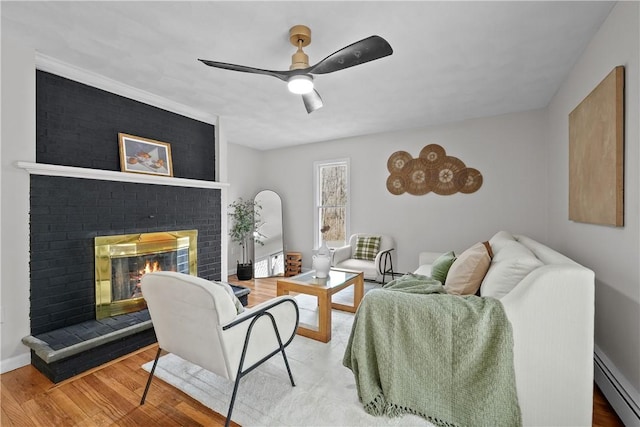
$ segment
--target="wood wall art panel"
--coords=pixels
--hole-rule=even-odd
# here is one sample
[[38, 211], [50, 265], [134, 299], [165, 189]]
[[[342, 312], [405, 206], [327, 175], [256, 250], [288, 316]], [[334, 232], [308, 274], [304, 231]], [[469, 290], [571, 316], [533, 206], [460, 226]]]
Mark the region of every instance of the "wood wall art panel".
[[623, 226], [624, 134], [624, 66], [617, 66], [609, 74], [569, 115], [569, 219], [578, 222], [617, 226]]
[[458, 192], [468, 194], [477, 191], [482, 185], [482, 174], [476, 169], [467, 167], [464, 162], [455, 157], [447, 156], [444, 148], [436, 144], [431, 144], [424, 147], [420, 152], [418, 158], [414, 158], [405, 151], [397, 151], [390, 156], [387, 162], [387, 167], [390, 174], [387, 180], [387, 188], [390, 193], [396, 195], [407, 193], [414, 195], [423, 195], [432, 192], [441, 195], [451, 195]]

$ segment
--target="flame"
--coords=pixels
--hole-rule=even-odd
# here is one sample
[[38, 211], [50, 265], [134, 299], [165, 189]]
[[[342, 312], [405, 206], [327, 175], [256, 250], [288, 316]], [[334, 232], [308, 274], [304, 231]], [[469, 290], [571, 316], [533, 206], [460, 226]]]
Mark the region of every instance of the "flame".
[[143, 273], [145, 274], [158, 271], [161, 271], [160, 265], [159, 265], [158, 261], [154, 261], [152, 265], [151, 262], [147, 260], [144, 268]]

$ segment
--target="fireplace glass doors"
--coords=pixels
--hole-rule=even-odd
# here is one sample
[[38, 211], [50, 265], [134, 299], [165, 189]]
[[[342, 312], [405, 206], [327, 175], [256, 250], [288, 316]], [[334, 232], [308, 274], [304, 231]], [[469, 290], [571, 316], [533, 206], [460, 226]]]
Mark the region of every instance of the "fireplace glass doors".
[[96, 319], [99, 319], [140, 310], [147, 306], [140, 292], [140, 280], [144, 274], [155, 271], [174, 271], [188, 274], [197, 275], [197, 230], [177, 231], [95, 237], [96, 293]]

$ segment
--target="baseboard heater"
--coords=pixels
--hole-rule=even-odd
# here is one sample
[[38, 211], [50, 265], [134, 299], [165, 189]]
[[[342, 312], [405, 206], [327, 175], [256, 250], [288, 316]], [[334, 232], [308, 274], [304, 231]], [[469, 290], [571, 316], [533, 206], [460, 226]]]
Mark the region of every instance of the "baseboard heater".
[[596, 383], [604, 395], [619, 417], [626, 426], [631, 426], [640, 425], [640, 402], [638, 399], [637, 392], [633, 393], [633, 387], [626, 381], [615, 366], [601, 350], [596, 345], [594, 353], [594, 378]]

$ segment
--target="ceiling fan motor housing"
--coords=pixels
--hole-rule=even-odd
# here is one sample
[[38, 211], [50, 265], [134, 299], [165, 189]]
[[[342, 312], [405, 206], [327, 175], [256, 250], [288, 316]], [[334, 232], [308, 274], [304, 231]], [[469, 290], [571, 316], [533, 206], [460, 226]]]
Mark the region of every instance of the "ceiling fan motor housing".
[[292, 62], [289, 70], [304, 69], [309, 67], [309, 57], [303, 52], [302, 47], [308, 46], [311, 42], [311, 30], [307, 27], [303, 25], [296, 25], [289, 30], [290, 40], [291, 44], [297, 47], [298, 49], [292, 56]]
[[289, 31], [290, 39], [291, 44], [299, 48], [299, 43], [302, 42], [301, 46], [305, 47], [311, 43], [311, 30], [307, 26], [301, 25], [297, 25], [292, 27]]

